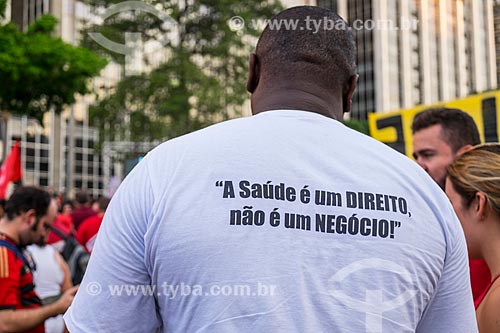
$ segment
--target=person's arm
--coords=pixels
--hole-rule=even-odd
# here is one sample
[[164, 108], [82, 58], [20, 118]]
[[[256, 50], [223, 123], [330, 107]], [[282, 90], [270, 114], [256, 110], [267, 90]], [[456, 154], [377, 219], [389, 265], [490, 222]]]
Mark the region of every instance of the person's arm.
[[65, 292], [59, 300], [52, 304], [33, 309], [14, 310], [10, 309], [0, 311], [0, 333], [10, 333], [26, 331], [39, 325], [45, 321], [48, 318], [64, 313], [72, 302], [75, 292], [76, 294], [77, 287], [73, 287]]
[[73, 286], [72, 282], [71, 277], [70, 271], [68, 266], [61, 255], [58, 251], [55, 251], [55, 253], [56, 259], [58, 263], [64, 274], [63, 283], [62, 281], [61, 288], [61, 292], [63, 292], [67, 290]]
[[150, 267], [146, 267], [144, 236], [152, 215], [154, 200], [153, 192], [147, 168], [148, 156], [136, 166], [123, 182], [111, 201], [99, 231], [93, 251], [79, 291], [72, 305], [66, 313], [64, 319], [70, 332], [87, 333], [102, 331], [106, 326], [114, 331], [123, 333], [148, 332], [156, 332], [161, 325], [161, 321], [158, 315], [155, 295], [145, 295], [141, 294], [129, 295], [119, 293], [128, 287], [137, 288], [151, 285]]
[[500, 289], [496, 289], [490, 291], [486, 300], [485, 298], [484, 304], [481, 304], [481, 312], [478, 318], [478, 325], [481, 333], [495, 333], [500, 332], [500, 311], [499, 313], [500, 305]]
[[448, 219], [446, 242], [446, 255], [444, 260], [444, 264], [441, 276], [416, 329], [416, 333], [439, 333], [443, 332], [474, 333], [478, 333], [471, 288], [468, 261], [468, 256], [464, 234], [459, 221], [453, 211], [451, 205], [443, 206], [443, 210], [448, 210], [448, 214], [443, 214], [443, 218]]

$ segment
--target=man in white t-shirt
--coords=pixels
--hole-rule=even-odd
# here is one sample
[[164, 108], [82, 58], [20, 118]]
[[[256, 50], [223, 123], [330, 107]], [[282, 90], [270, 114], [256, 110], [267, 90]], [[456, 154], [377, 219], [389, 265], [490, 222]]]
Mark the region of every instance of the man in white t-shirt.
[[[169, 141], [150, 152], [125, 180], [113, 198], [105, 216], [80, 290], [65, 317], [70, 332], [118, 331], [126, 332], [477, 332], [467, 269], [467, 256], [463, 232], [448, 200], [436, 184], [412, 161], [384, 145], [341, 124], [343, 113], [349, 111], [356, 83], [354, 38], [343, 20], [331, 11], [317, 7], [302, 6], [285, 10], [273, 18], [260, 37], [255, 53], [250, 56], [250, 72], [247, 88], [252, 94], [252, 117], [228, 121]], [[276, 28], [284, 20], [294, 20], [295, 30]]]

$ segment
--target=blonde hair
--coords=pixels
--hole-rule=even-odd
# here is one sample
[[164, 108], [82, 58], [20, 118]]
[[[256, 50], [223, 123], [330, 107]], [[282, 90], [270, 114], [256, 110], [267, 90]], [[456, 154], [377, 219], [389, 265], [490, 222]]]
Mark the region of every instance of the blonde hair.
[[500, 216], [500, 143], [486, 143], [474, 147], [456, 158], [454, 162], [447, 167], [448, 176], [455, 190], [459, 193], [462, 198], [462, 203], [468, 208], [474, 199], [477, 192], [481, 192], [485, 195], [488, 205]]

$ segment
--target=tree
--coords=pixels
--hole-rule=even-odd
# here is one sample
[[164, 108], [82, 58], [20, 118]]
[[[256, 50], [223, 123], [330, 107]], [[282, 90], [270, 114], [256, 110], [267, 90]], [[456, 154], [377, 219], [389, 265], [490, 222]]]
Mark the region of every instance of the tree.
[[2, 19], [5, 17], [5, 13], [4, 15], [6, 8], [6, 0], [0, 0], [0, 19]]
[[358, 120], [352, 118], [348, 120], [344, 120], [343, 123], [350, 128], [367, 135], [371, 135], [369, 133], [369, 128], [368, 121], [364, 120]]
[[[147, 13], [123, 13], [107, 18], [103, 24], [91, 26], [87, 31], [98, 33], [115, 42], [125, 44], [125, 33], [141, 32], [146, 44], [155, 41], [163, 46], [158, 50], [165, 58], [163, 63], [149, 72], [133, 76], [125, 76], [112, 93], [90, 109], [90, 122], [101, 129], [102, 139], [112, 140], [117, 138], [135, 141], [151, 141], [171, 138], [198, 129], [215, 122], [239, 115], [248, 96], [244, 88], [247, 75], [247, 61], [251, 48], [249, 41], [253, 41], [263, 27], [250, 23], [270, 18], [281, 9], [281, 4], [265, 1], [216, 0], [180, 1], [149, 0], [144, 2], [161, 12], [169, 14], [170, 20], [166, 20]], [[112, 0], [87, 0], [87, 4], [96, 9], [96, 13], [122, 1]], [[88, 37], [84, 43], [95, 50], [111, 54]], [[229, 22], [240, 23], [239, 18], [229, 21], [233, 17], [241, 17], [247, 23], [243, 29], [236, 31], [233, 23], [232, 30]], [[123, 56], [112, 54], [115, 61], [124, 64]], [[145, 54], [143, 60], [146, 65], [150, 65], [151, 55]]]
[[[34, 118], [41, 122], [45, 113], [52, 110], [59, 114], [65, 106], [75, 102], [75, 94], [85, 94], [89, 92], [89, 79], [98, 74], [102, 68], [106, 65], [107, 61], [85, 48], [74, 46], [65, 42], [61, 39], [53, 37], [57, 21], [54, 17], [46, 15], [29, 26], [27, 33], [23, 33], [12, 23], [8, 23], [0, 27], [0, 110], [20, 115], [26, 115]], [[0, 7], [4, 5], [1, 1]]]

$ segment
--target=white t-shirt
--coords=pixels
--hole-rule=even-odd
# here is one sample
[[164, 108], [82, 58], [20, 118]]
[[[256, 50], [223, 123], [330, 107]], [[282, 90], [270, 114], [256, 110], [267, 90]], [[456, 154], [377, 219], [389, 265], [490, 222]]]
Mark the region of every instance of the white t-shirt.
[[278, 110], [222, 123], [164, 143], [148, 154], [124, 181], [108, 208], [83, 282], [65, 319], [71, 332], [275, 332], [477, 332], [468, 271], [466, 247], [461, 227], [446, 196], [420, 167], [406, 157], [377, 141], [348, 128], [339, 122], [315, 113], [292, 110]]
[[[35, 290], [38, 296], [42, 299], [49, 297], [57, 296], [62, 293], [61, 288], [64, 278], [64, 272], [57, 258], [57, 252], [50, 244], [42, 247], [34, 244], [27, 247], [27, 249], [31, 255], [36, 265], [36, 269], [33, 273], [33, 277], [35, 286]], [[46, 333], [63, 333], [65, 328], [62, 314], [57, 316], [46, 319], [44, 324]]]

